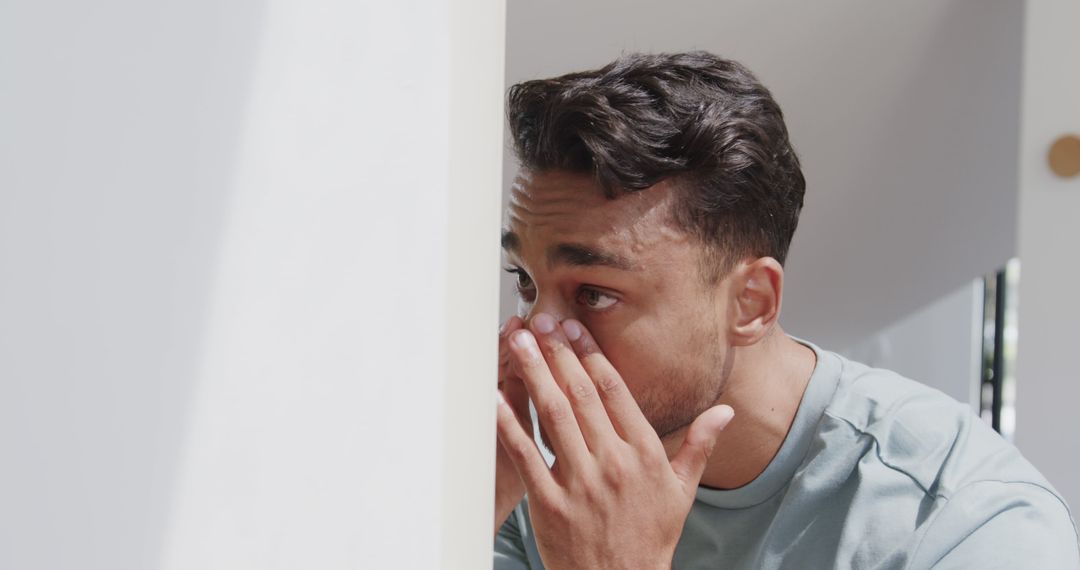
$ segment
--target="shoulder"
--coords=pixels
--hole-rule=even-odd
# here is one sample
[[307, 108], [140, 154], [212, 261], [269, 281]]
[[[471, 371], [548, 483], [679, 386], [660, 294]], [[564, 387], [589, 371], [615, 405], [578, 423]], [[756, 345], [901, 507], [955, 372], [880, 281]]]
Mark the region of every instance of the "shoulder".
[[967, 484], [956, 490], [934, 515], [912, 555], [909, 567], [918, 568], [1022, 567], [1039, 568], [1080, 568], [1080, 545], [1074, 520], [1068, 507], [1057, 493], [1044, 485], [1022, 481], [979, 480]]
[[825, 411], [825, 416], [864, 437], [872, 439], [875, 453], [883, 464], [910, 477], [928, 494], [946, 499], [964, 486], [981, 481], [1028, 483], [1050, 489], [1050, 485], [1013, 445], [1002, 438], [973, 413], [971, 408], [936, 390], [888, 370], [873, 368], [828, 352], [840, 361], [841, 372], [835, 395]]
[[916, 492], [936, 504], [913, 554], [913, 567], [971, 567], [970, 562], [983, 559], [992, 566], [1012, 557], [1022, 565], [1035, 562], [1040, 567], [1076, 567], [1080, 562], [1080, 549], [1075, 522], [1067, 504], [1045, 478], [1012, 445], [997, 434], [967, 406], [934, 389], [887, 370], [871, 368], [826, 351], [827, 357], [838, 359], [841, 371], [835, 394], [824, 412], [825, 429], [847, 431], [850, 438], [862, 439], [873, 462], [902, 475], [918, 487]]

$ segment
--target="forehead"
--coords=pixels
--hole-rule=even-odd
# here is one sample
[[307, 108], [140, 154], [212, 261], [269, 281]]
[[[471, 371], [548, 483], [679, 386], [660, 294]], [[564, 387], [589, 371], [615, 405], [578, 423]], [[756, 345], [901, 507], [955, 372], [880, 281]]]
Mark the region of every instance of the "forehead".
[[507, 214], [508, 228], [518, 236], [524, 253], [534, 248], [543, 248], [556, 242], [570, 242], [599, 247], [635, 259], [669, 246], [686, 244], [688, 236], [671, 223], [671, 203], [674, 198], [672, 188], [666, 181], [643, 190], [621, 194], [615, 199], [606, 198], [600, 185], [589, 175], [556, 171], [539, 173], [523, 170], [518, 173], [511, 188]]

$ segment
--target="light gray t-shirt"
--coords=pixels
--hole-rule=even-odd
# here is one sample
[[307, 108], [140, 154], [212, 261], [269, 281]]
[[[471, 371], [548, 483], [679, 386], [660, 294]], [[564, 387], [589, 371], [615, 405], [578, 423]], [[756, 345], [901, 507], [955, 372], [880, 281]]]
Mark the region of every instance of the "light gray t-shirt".
[[[730, 491], [699, 487], [673, 560], [674, 569], [871, 568], [997, 568], [1080, 569], [1080, 550], [1075, 523], [1064, 500], [1030, 463], [964, 405], [935, 390], [885, 370], [870, 368], [807, 343], [817, 354], [817, 363], [787, 438], [764, 472], [748, 485]], [[543, 568], [530, 523], [527, 497], [512, 513], [495, 538], [494, 569]]]

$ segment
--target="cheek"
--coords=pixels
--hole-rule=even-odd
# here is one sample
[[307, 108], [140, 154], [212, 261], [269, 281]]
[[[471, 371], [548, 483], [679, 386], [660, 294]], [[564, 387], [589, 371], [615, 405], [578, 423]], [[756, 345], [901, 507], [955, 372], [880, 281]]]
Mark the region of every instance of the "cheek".
[[661, 384], [666, 385], [677, 384], [712, 373], [716, 363], [713, 357], [724, 341], [719, 329], [711, 318], [694, 320], [692, 315], [684, 315], [666, 325], [640, 318], [631, 325], [614, 330], [606, 330], [602, 325], [590, 330], [604, 354], [622, 376], [636, 397], [649, 393]]
[[663, 381], [662, 375], [664, 370], [670, 368], [672, 361], [677, 361], [682, 351], [663, 330], [645, 324], [640, 320], [632, 325], [611, 330], [598, 326], [590, 330], [605, 356], [620, 374], [635, 397], [640, 397], [647, 386]]

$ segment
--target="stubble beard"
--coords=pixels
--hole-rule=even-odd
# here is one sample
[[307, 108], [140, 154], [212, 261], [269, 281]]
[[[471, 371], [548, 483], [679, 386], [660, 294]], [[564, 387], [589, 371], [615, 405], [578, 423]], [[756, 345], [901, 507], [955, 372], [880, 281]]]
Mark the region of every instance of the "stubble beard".
[[[672, 365], [665, 367], [661, 378], [652, 378], [641, 384], [633, 396], [644, 416], [660, 439], [669, 436], [691, 424], [701, 413], [717, 404], [724, 391], [734, 363], [734, 348], [721, 349], [719, 337], [715, 332], [704, 337], [710, 340], [701, 348], [699, 354], [706, 354], [706, 365], [698, 370], [690, 370]], [[548, 435], [541, 425], [538, 431], [541, 444], [554, 454]], [[693, 351], [688, 351], [678, 356], [689, 357]]]
[[[734, 362], [734, 350], [730, 347], [721, 353], [721, 348], [716, 342], [708, 346], [710, 365], [702, 372], [690, 372], [683, 368], [668, 366], [660, 377], [647, 382], [633, 396], [642, 412], [661, 440], [689, 425], [702, 413], [717, 404], [723, 393]], [[541, 426], [539, 430], [540, 442], [550, 453], [555, 454], [545, 429]]]
[[[710, 358], [712, 366], [703, 371], [688, 372], [687, 370], [671, 367], [658, 381], [648, 384], [639, 400], [639, 405], [660, 439], [664, 438], [688, 426], [702, 413], [717, 404], [723, 394], [733, 361], [731, 353], [723, 355], [713, 353]], [[714, 350], [719, 353], [719, 346]]]

